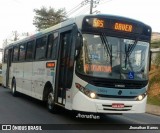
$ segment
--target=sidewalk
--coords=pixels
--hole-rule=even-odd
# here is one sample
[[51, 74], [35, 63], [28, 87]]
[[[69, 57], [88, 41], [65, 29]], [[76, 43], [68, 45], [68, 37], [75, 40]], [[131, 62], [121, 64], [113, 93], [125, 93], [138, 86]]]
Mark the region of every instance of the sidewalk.
[[146, 109], [146, 113], [157, 115], [159, 115], [160, 117], [160, 106], [153, 105], [147, 104]]

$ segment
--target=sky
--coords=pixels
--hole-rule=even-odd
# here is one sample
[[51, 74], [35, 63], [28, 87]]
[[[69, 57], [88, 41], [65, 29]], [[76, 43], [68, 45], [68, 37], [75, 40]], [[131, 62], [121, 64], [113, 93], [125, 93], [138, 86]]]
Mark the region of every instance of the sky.
[[[88, 14], [90, 9], [89, 4], [89, 2], [85, 5], [79, 4], [84, 1], [88, 1], [90, 0], [0, 0], [0, 19], [1, 17], [0, 24], [0, 48], [2, 48], [2, 42], [11, 35], [12, 31], [18, 31], [18, 33], [29, 32], [29, 33], [33, 33], [37, 30], [33, 24], [33, 19], [35, 15], [34, 9], [36, 8], [40, 9], [42, 6], [55, 8], [56, 10], [61, 8], [65, 8], [66, 12], [69, 13], [73, 13], [68, 11], [74, 11], [71, 9], [79, 9], [72, 14], [68, 14], [69, 17], [73, 17], [77, 15], [84, 14]], [[160, 15], [158, 9], [159, 11], [159, 0], [97, 0], [95, 0], [100, 2], [98, 3], [96, 8], [93, 8], [93, 12], [97, 10], [98, 11], [103, 14], [109, 14], [118, 15], [122, 16], [127, 17], [141, 21], [151, 26], [152, 27], [152, 31], [156, 32], [160, 32]], [[79, 8], [74, 8], [77, 7]]]

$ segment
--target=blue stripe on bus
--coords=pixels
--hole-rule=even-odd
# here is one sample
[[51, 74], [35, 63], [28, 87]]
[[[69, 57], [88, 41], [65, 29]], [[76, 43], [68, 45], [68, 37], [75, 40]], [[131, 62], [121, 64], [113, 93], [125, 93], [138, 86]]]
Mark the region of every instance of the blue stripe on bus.
[[121, 90], [122, 92], [120, 96], [136, 96], [142, 94], [146, 92], [146, 87], [145, 87], [141, 89], [123, 89], [117, 88], [119, 89], [115, 88], [111, 88], [99, 87], [94, 86], [90, 84], [89, 84], [85, 86], [85, 88], [91, 91], [93, 91], [97, 93], [98, 94], [108, 95], [112, 95], [119, 96], [118, 92]]

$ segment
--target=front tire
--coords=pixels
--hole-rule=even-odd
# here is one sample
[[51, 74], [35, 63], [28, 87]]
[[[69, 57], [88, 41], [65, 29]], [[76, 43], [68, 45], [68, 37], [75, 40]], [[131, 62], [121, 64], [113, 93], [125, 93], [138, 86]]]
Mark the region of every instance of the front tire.
[[58, 113], [58, 107], [59, 106], [55, 105], [54, 100], [54, 96], [53, 92], [51, 92], [48, 94], [47, 103], [47, 107], [49, 111], [49, 112], [54, 113]]

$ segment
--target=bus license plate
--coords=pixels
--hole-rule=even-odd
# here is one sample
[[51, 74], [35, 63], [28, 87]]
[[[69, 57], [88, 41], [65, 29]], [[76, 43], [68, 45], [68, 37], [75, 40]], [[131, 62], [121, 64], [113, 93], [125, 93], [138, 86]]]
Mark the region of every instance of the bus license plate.
[[118, 103], [113, 103], [112, 106], [112, 108], [124, 108], [124, 104]]

